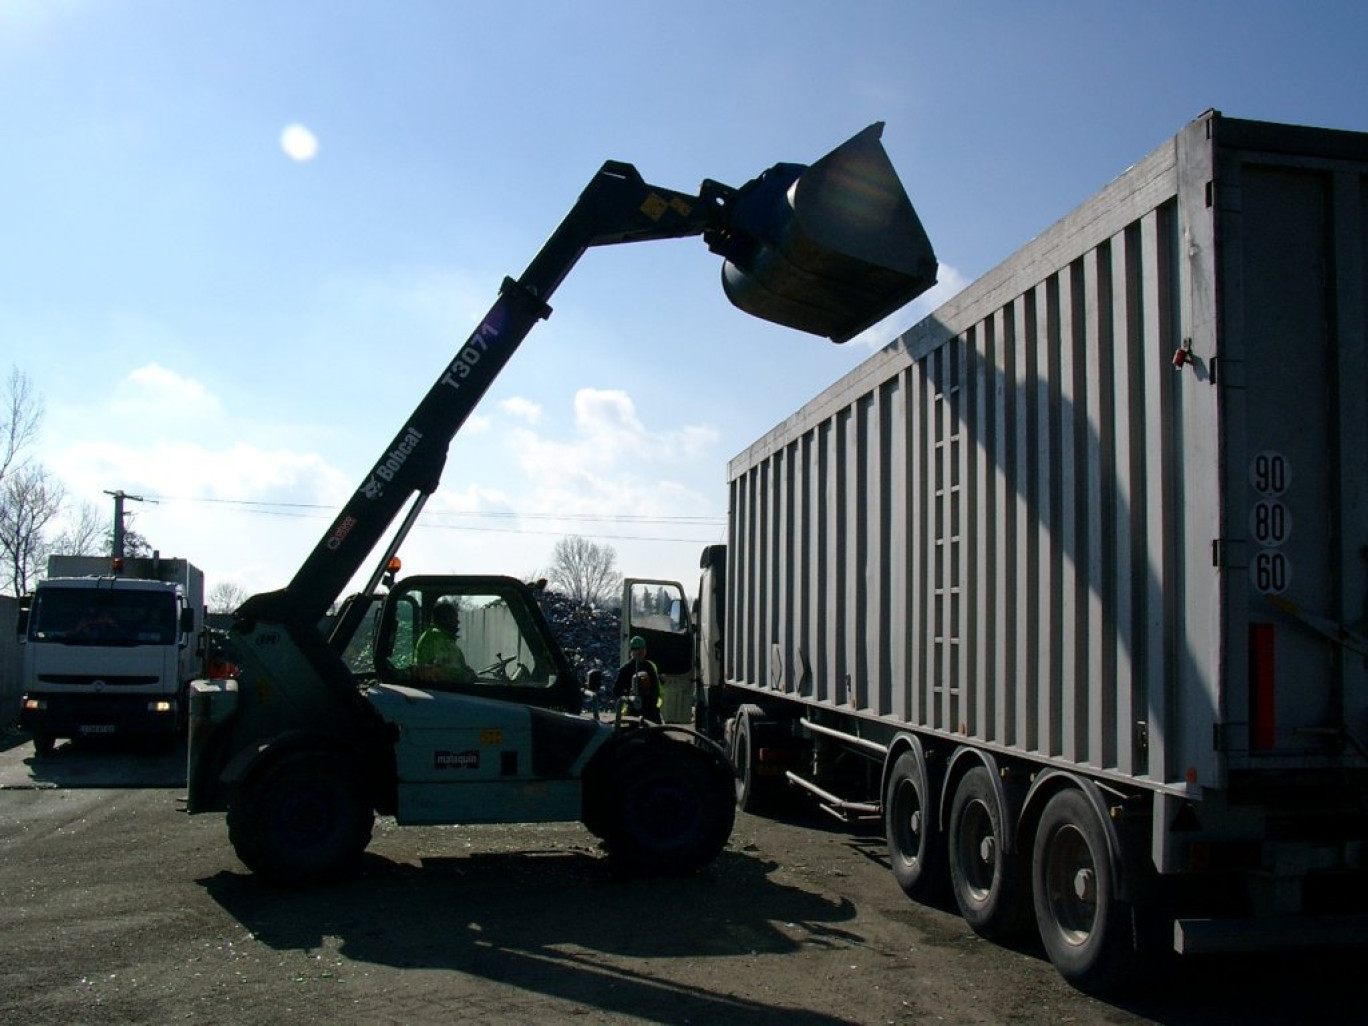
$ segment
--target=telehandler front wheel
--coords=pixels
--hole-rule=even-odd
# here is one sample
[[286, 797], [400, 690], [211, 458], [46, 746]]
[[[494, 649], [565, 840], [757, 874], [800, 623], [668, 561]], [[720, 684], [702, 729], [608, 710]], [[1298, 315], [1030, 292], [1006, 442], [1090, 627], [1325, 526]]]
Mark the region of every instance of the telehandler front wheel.
[[249, 776], [230, 804], [227, 819], [230, 840], [240, 860], [252, 871], [272, 883], [284, 886], [297, 886], [347, 875], [356, 870], [373, 831], [374, 811], [350, 762], [339, 753], [319, 750], [301, 750], [280, 756]]
[[619, 865], [636, 872], [673, 875], [691, 874], [712, 862], [723, 849], [734, 825], [735, 806], [731, 772], [724, 759], [703, 748], [687, 742], [660, 739], [635, 751], [621, 764], [620, 807], [607, 841], [610, 854]]

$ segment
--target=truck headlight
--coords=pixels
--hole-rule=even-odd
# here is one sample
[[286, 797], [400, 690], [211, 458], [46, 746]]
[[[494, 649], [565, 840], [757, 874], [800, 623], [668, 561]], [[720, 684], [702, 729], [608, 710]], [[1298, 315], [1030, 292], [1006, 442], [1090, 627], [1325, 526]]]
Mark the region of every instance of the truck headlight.
[[27, 711], [41, 711], [46, 709], [46, 701], [36, 698], [25, 697], [23, 704], [23, 709]]
[[149, 702], [148, 707], [149, 711], [153, 713], [160, 714], [170, 713], [175, 711], [175, 701], [162, 699]]

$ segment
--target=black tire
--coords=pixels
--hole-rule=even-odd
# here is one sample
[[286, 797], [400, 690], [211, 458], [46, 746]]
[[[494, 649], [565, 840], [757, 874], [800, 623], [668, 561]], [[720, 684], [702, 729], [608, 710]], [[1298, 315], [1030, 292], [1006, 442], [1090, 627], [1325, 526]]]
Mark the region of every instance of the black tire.
[[1005, 825], [1011, 812], [1003, 807], [987, 768], [978, 765], [964, 774], [956, 788], [947, 831], [948, 841], [947, 850], [952, 893], [963, 917], [975, 932], [988, 939], [1005, 939], [1018, 935], [1030, 921], [1031, 908], [1019, 853], [1005, 850], [1003, 842]]
[[232, 799], [227, 815], [230, 840], [240, 860], [256, 874], [277, 885], [294, 886], [339, 878], [355, 871], [372, 834], [375, 813], [350, 762], [337, 752], [303, 750], [283, 755], [251, 775]]
[[784, 782], [782, 778], [766, 777], [761, 774], [759, 760], [761, 725], [757, 722], [756, 713], [744, 708], [736, 714], [732, 734], [731, 756], [735, 775], [735, 792], [736, 806], [747, 813], [761, 815], [777, 810], [784, 792]]
[[621, 803], [609, 840], [609, 852], [619, 865], [634, 872], [681, 875], [694, 872], [711, 863], [723, 849], [732, 831], [735, 809], [731, 775], [722, 758], [688, 742], [663, 740], [643, 746], [623, 762], [619, 794]]
[[935, 811], [936, 804], [934, 791], [917, 752], [905, 750], [895, 761], [885, 789], [884, 802], [885, 829], [892, 872], [898, 884], [907, 896], [919, 902], [934, 902], [942, 896], [945, 888], [945, 853]]
[[1090, 800], [1080, 791], [1072, 788], [1055, 794], [1047, 803], [1037, 829], [1033, 851], [1032, 879], [1035, 915], [1041, 939], [1052, 963], [1064, 978], [1084, 992], [1098, 993], [1122, 982], [1135, 958], [1131, 907], [1118, 897], [1105, 827]]

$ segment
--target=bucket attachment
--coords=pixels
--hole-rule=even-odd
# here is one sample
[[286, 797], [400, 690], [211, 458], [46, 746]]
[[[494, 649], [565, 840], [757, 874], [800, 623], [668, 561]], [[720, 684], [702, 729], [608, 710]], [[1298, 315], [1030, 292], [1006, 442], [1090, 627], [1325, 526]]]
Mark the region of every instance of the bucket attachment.
[[730, 301], [742, 311], [773, 322], [844, 343], [934, 285], [938, 266], [931, 244], [880, 140], [883, 124], [877, 122], [810, 166], [780, 163], [736, 191], [725, 228], [708, 241], [725, 259], [722, 284]]

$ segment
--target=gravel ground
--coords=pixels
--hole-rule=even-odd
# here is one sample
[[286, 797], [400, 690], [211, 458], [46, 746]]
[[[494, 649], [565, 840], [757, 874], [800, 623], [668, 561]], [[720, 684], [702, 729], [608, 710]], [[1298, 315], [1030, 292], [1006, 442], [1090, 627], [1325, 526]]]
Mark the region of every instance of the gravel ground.
[[1317, 1023], [1362, 1021], [1357, 972], [1362, 956], [1206, 960], [1172, 969], [1138, 992], [1103, 1002], [1065, 985], [1033, 945], [1016, 951], [980, 941], [953, 912], [910, 904], [892, 882], [880, 837], [823, 819], [781, 822], [740, 815], [729, 847], [709, 869], [688, 879], [618, 879], [588, 833], [576, 825], [401, 828], [382, 818], [359, 879], [298, 893], [266, 888], [235, 860], [221, 816], [188, 817], [181, 811], [182, 755], [64, 747], [40, 760], [20, 734], [0, 737], [0, 1022], [61, 1026], [80, 1023], [403, 1023], [709, 1023], [802, 1026], [842, 1023], [1113, 1024]]

